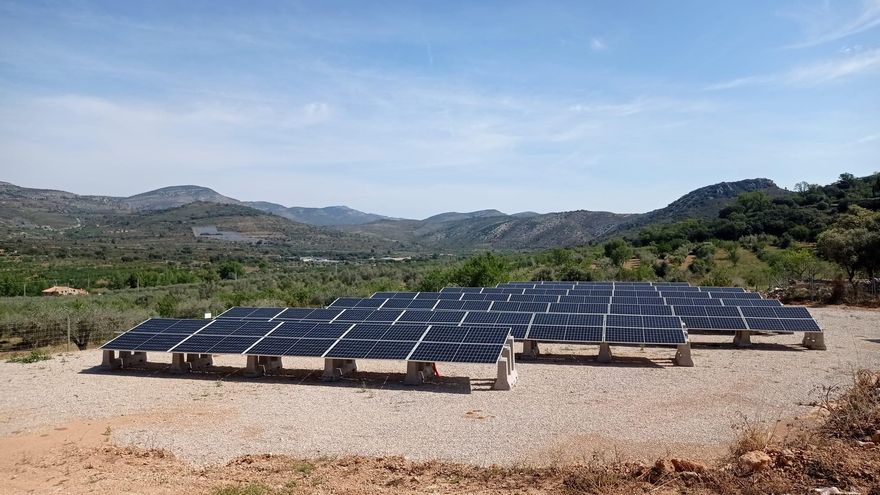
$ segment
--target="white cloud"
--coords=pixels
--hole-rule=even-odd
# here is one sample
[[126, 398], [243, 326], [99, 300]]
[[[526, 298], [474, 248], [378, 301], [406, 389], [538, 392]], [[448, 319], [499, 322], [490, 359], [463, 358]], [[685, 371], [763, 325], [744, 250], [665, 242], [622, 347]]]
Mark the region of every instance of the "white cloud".
[[601, 39], [596, 37], [592, 37], [590, 41], [590, 48], [594, 51], [603, 51], [607, 49], [607, 44]]
[[787, 46], [784, 48], [804, 48], [818, 45], [837, 40], [870, 30], [880, 25], [880, 0], [863, 0], [862, 6], [855, 18], [842, 21], [837, 21], [831, 8], [832, 4], [826, 4], [825, 8], [797, 16], [802, 23], [808, 24], [812, 33], [808, 39]]
[[860, 52], [853, 55], [847, 55], [842, 58], [824, 61], [805, 66], [797, 67], [786, 72], [773, 74], [747, 76], [706, 86], [704, 89], [708, 91], [715, 91], [762, 85], [813, 86], [836, 81], [856, 76], [880, 72], [880, 49]]

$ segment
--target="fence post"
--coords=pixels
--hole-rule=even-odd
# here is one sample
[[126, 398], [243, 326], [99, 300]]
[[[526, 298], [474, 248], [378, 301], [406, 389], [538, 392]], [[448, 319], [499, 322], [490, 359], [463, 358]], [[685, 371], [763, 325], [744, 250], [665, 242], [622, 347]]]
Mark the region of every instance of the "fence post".
[[67, 318], [67, 352], [70, 352], [71, 332], [71, 327], [70, 316], [68, 313]]

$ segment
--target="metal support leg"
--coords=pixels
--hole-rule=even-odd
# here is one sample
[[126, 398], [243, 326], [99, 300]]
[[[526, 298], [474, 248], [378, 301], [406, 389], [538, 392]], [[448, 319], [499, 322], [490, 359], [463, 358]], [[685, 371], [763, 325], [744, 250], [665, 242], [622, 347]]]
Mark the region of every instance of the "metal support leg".
[[694, 365], [691, 355], [691, 347], [689, 343], [678, 345], [675, 357], [673, 361], [676, 366], [693, 367]]
[[752, 332], [745, 330], [737, 331], [736, 330], [733, 342], [735, 346], [744, 347], [751, 346], [752, 343], [750, 337]]
[[258, 356], [253, 356], [249, 355], [247, 358], [245, 373], [245, 376], [250, 377], [256, 377], [263, 376], [265, 369], [258, 361]]
[[826, 347], [824, 339], [824, 333], [820, 332], [810, 332], [804, 334], [802, 345], [809, 349], [816, 350], [826, 350]]
[[322, 381], [333, 381], [337, 380], [343, 376], [352, 372], [357, 371], [357, 366], [355, 360], [349, 359], [336, 359], [326, 358], [324, 371], [322, 377]]
[[523, 349], [522, 356], [525, 358], [535, 358], [539, 356], [540, 352], [538, 342], [530, 340], [523, 340]]
[[185, 354], [181, 353], [172, 353], [172, 364], [170, 370], [173, 374], [174, 373], [180, 374], [189, 372], [191, 369], [191, 364], [185, 360]]
[[102, 368], [107, 369], [116, 369], [121, 367], [122, 363], [121, 359], [116, 357], [116, 352], [112, 350], [104, 350], [102, 353]]
[[609, 363], [613, 361], [613, 356], [610, 348], [610, 344], [606, 343], [601, 343], [599, 347], [599, 353], [597, 359], [598, 362], [603, 363]]

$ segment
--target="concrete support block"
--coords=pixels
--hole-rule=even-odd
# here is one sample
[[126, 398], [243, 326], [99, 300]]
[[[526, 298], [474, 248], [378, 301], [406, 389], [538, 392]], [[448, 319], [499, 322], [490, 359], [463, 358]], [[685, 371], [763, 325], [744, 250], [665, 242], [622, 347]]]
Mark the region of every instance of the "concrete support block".
[[120, 361], [123, 368], [146, 363], [146, 352], [142, 352], [120, 351], [119, 356]]
[[523, 349], [522, 356], [525, 358], [537, 358], [540, 354], [538, 342], [529, 340], [523, 340]]
[[751, 332], [747, 330], [740, 331], [736, 331], [735, 333], [733, 342], [735, 346], [744, 347], [751, 346], [752, 344], [750, 337], [751, 336]]
[[517, 371], [515, 355], [515, 346], [514, 348], [515, 340], [511, 335], [506, 342], [506, 346], [509, 350], [509, 355], [508, 360], [511, 373], [515, 373]]
[[598, 362], [603, 363], [609, 363], [613, 361], [613, 356], [610, 348], [610, 344], [606, 343], [601, 343], [599, 347], [599, 353], [597, 359]]
[[264, 367], [266, 371], [271, 371], [281, 369], [283, 368], [282, 361], [281, 357], [264, 356], [260, 358], [260, 362]]
[[181, 374], [189, 372], [192, 368], [190, 363], [185, 360], [186, 356], [182, 353], [172, 353], [172, 362], [170, 370], [173, 373]]
[[675, 357], [673, 361], [676, 366], [693, 367], [694, 365], [691, 355], [691, 347], [689, 343], [678, 345]]
[[204, 369], [212, 365], [213, 365], [213, 356], [210, 354], [186, 354], [186, 360], [190, 365], [190, 370], [197, 370]]
[[102, 355], [102, 368], [107, 369], [117, 369], [121, 367], [122, 363], [121, 359], [116, 357], [116, 352], [112, 350], [103, 350]]
[[409, 385], [419, 385], [423, 383], [434, 375], [433, 371], [434, 363], [417, 362], [409, 361], [407, 364], [407, 371], [404, 384]]
[[827, 350], [825, 343], [824, 338], [824, 333], [820, 332], [810, 332], [803, 335], [802, 345], [812, 350]]
[[259, 377], [264, 375], [265, 371], [264, 366], [259, 363], [259, 357], [248, 355], [247, 358], [246, 366], [244, 375], [247, 377]]
[[492, 388], [495, 390], [511, 390], [517, 381], [517, 375], [509, 373], [509, 363], [506, 357], [500, 357], [497, 363], [497, 376]]
[[351, 359], [338, 359], [326, 358], [324, 371], [322, 377], [322, 381], [335, 381], [347, 374], [357, 371], [357, 366], [355, 360]]

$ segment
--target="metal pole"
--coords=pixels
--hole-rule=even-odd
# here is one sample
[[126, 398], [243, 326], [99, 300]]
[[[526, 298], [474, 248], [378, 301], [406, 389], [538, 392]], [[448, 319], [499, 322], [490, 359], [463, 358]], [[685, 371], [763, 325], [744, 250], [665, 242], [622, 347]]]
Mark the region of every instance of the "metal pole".
[[70, 316], [68, 313], [67, 318], [67, 352], [70, 352], [71, 334], [71, 329]]

